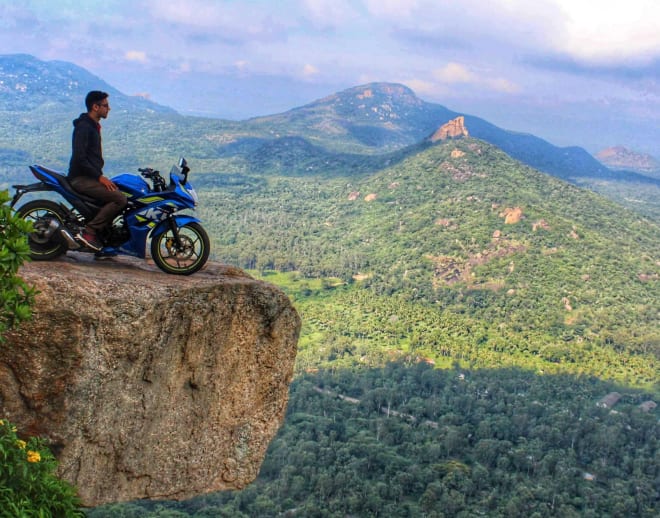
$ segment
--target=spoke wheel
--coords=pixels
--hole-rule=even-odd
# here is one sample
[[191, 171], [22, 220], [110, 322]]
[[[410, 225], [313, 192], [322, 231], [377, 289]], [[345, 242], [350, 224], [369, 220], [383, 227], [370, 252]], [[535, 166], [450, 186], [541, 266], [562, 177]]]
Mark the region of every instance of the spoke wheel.
[[188, 275], [196, 272], [204, 266], [208, 259], [210, 250], [209, 238], [202, 226], [195, 222], [191, 222], [179, 228], [178, 231], [180, 244], [178, 246], [176, 238], [172, 230], [168, 230], [151, 240], [151, 257], [160, 269], [169, 274]]

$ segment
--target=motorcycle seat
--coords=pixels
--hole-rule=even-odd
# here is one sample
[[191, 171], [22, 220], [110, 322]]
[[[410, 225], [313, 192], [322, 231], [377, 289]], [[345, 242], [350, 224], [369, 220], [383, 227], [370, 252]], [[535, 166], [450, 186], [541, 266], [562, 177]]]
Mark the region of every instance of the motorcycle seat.
[[53, 177], [64, 189], [75, 195], [80, 199], [86, 203], [94, 205], [98, 205], [99, 202], [96, 199], [81, 193], [74, 189], [69, 182], [68, 177], [59, 172], [49, 168], [39, 165], [33, 166], [37, 171], [41, 170], [47, 173]]

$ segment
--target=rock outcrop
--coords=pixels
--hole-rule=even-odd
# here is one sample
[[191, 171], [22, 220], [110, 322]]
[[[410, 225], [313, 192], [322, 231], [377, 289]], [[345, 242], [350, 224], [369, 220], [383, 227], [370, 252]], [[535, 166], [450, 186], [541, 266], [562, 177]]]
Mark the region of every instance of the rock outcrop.
[[215, 264], [190, 277], [165, 275], [143, 261], [123, 258], [96, 264], [86, 254], [70, 254], [60, 261], [25, 264], [19, 275], [39, 289], [33, 319], [7, 335], [7, 342], [0, 346], [0, 416], [9, 418], [22, 432], [47, 438], [59, 461], [59, 475], [77, 486], [83, 503], [88, 506], [143, 498], [182, 499], [213, 491], [243, 488], [256, 477], [267, 447], [284, 418], [300, 327], [300, 318], [287, 297], [278, 288], [252, 278], [240, 270]]
[[442, 125], [430, 138], [430, 142], [435, 142], [445, 140], [449, 138], [469, 137], [469, 133], [465, 125], [464, 118], [462, 115]]
[[632, 170], [643, 174], [656, 173], [660, 173], [660, 162], [650, 155], [633, 151], [621, 146], [614, 146], [602, 150], [595, 155], [595, 158], [610, 169], [619, 170]]

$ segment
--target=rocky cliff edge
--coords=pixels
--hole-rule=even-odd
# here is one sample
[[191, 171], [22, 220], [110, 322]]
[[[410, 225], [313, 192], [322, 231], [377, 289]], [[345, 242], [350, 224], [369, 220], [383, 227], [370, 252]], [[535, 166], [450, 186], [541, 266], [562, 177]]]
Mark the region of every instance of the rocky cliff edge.
[[9, 418], [25, 433], [47, 438], [59, 461], [59, 475], [77, 486], [84, 506], [138, 499], [184, 499], [208, 492], [243, 488], [256, 477], [267, 447], [284, 419], [301, 320], [287, 297], [278, 288], [252, 278], [238, 269], [211, 263], [202, 271], [189, 277], [166, 275], [141, 260], [122, 258], [96, 263], [87, 254], [70, 254], [60, 261], [25, 264], [19, 275], [39, 289], [33, 319], [7, 335], [7, 342], [0, 345], [0, 415]]

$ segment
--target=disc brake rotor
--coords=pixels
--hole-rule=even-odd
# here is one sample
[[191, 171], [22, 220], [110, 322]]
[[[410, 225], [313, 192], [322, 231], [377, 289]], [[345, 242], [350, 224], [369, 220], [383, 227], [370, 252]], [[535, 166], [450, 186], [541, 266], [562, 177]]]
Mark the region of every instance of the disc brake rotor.
[[46, 216], [40, 218], [33, 223], [33, 231], [30, 236], [31, 240], [37, 243], [43, 244], [48, 242], [55, 230], [58, 226], [57, 222], [54, 218]]
[[188, 259], [193, 255], [194, 251], [192, 240], [188, 236], [180, 235], [181, 248], [176, 245], [176, 240], [172, 237], [166, 239], [165, 245], [169, 256], [179, 259]]

